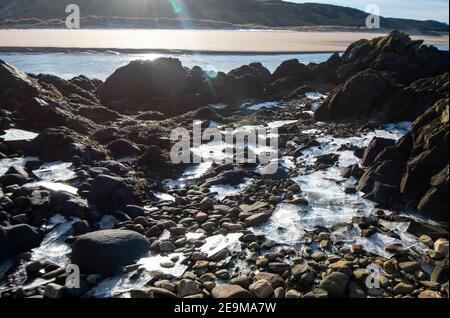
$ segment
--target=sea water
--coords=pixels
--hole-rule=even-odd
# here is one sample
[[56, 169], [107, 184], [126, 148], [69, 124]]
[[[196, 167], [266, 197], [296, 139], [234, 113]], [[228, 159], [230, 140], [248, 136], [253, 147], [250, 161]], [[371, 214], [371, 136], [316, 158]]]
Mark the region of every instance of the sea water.
[[70, 79], [80, 75], [84, 75], [90, 78], [97, 78], [103, 81], [117, 69], [135, 60], [153, 60], [160, 57], [172, 57], [180, 59], [184, 66], [191, 68], [194, 66], [199, 66], [205, 70], [218, 72], [219, 71], [228, 72], [243, 65], [255, 62], [260, 62], [272, 72], [285, 60], [296, 59], [305, 64], [312, 63], [319, 63], [327, 60], [332, 55], [328, 53], [283, 54], [259, 54], [255, 55], [245, 54], [178, 54], [174, 53], [166, 54], [152, 53], [142, 54], [110, 52], [85, 52], [73, 52], [69, 53], [55, 52], [22, 52], [0, 53], [0, 59], [28, 73], [39, 74], [39, 73], [50, 74], [66, 79]]

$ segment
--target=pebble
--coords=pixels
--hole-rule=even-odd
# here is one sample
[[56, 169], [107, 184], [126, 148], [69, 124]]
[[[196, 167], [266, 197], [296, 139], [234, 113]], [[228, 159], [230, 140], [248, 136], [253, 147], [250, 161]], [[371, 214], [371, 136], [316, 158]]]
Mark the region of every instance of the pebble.
[[260, 298], [266, 298], [270, 297], [273, 293], [274, 291], [272, 286], [268, 281], [264, 280], [260, 280], [256, 282], [249, 286], [249, 290], [255, 297]]

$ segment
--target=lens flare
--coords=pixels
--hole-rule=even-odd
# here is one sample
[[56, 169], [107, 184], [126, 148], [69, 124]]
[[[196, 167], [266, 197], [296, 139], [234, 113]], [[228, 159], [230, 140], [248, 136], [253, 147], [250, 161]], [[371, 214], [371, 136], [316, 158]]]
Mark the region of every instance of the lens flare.
[[176, 14], [180, 14], [182, 11], [181, 7], [177, 4], [176, 0], [171, 0], [172, 8], [173, 8], [173, 12]]

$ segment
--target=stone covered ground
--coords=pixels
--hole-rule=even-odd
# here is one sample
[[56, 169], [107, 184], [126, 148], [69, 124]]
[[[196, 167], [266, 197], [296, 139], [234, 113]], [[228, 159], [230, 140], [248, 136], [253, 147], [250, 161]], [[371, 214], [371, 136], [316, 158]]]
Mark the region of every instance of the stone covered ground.
[[[243, 66], [227, 74], [206, 72], [199, 68], [185, 69], [177, 59], [132, 62], [118, 70], [104, 82], [80, 76], [68, 81], [49, 75], [26, 74], [0, 60], [0, 293], [2, 298], [42, 297], [247, 298], [405, 297], [448, 298], [448, 117], [448, 55], [396, 31], [387, 37], [353, 43], [342, 56], [336, 53], [325, 63], [304, 65], [295, 60], [286, 61], [272, 74], [259, 63]], [[202, 120], [202, 128], [235, 128], [234, 133], [262, 128], [278, 137], [279, 157], [269, 163], [199, 164], [173, 164], [170, 159], [170, 131], [177, 127], [191, 128], [194, 120]], [[223, 158], [226, 144], [206, 141], [191, 151], [205, 158]], [[81, 272], [80, 288], [70, 286], [70, 264], [78, 265]], [[249, 154], [275, 150], [249, 143], [236, 150]]]

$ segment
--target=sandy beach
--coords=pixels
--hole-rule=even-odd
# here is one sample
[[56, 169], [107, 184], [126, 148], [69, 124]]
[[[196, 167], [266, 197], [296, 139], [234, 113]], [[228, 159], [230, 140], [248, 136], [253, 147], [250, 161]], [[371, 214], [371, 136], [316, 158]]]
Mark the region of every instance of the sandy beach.
[[[260, 53], [269, 52], [280, 53], [303, 52], [327, 52], [344, 51], [350, 43], [363, 38], [369, 39], [385, 35], [381, 33], [343, 32], [306, 32], [284, 31], [245, 31], [223, 30], [59, 30], [54, 29], [42, 30], [33, 29], [31, 30], [0, 30], [0, 49], [4, 50], [25, 49], [96, 49], [105, 50], [109, 49], [124, 50], [168, 50], [214, 52], [227, 52]], [[448, 47], [449, 35], [444, 36], [413, 36], [412, 39], [423, 39], [426, 44], [431, 44]]]

